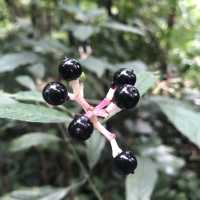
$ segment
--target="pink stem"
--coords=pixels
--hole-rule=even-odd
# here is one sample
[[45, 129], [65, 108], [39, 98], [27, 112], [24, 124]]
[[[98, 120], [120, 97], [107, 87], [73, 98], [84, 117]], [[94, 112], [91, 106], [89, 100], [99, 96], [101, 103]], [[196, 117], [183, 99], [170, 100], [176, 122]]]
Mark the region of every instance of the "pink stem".
[[95, 108], [95, 110], [100, 110], [104, 108], [110, 104], [112, 100], [114, 93], [116, 89], [110, 88], [106, 96]]
[[79, 79], [75, 80], [69, 82], [71, 83], [69, 83], [73, 91], [73, 95], [70, 97], [74, 97], [73, 98], [84, 110], [86, 112], [89, 110], [93, 110], [94, 108], [85, 100], [83, 92], [83, 85], [81, 85]]
[[105, 99], [102, 100], [95, 108], [95, 110], [100, 110], [104, 108], [105, 107], [110, 104], [111, 101], [110, 100], [105, 98]]
[[118, 145], [115, 139], [111, 140], [110, 142], [112, 150], [112, 154], [113, 158], [114, 158], [122, 152], [122, 150]]
[[105, 118], [108, 117], [108, 114], [105, 110], [101, 109], [103, 110], [98, 110], [94, 109], [93, 111], [90, 110], [86, 112], [85, 116], [87, 116], [89, 118], [93, 117], [91, 116], [96, 116]]
[[85, 114], [85, 116], [89, 118], [93, 117], [94, 114], [93, 111], [87, 111]]
[[[122, 151], [119, 147], [115, 139], [116, 137], [116, 135], [110, 132], [98, 121], [97, 116], [106, 117], [108, 117], [108, 114], [112, 114], [112, 113], [120, 110], [115, 104], [111, 103], [111, 101], [113, 97], [115, 89], [113, 89], [111, 88], [106, 96], [106, 98], [101, 101], [95, 108], [92, 106], [85, 100], [83, 90], [83, 85], [80, 84], [79, 80], [75, 80], [70, 82], [73, 92], [73, 94], [69, 93], [69, 96], [71, 100], [75, 100], [84, 110], [86, 112], [85, 115], [86, 116], [91, 119], [92, 122], [95, 128], [101, 132], [99, 133], [102, 133], [110, 143], [111, 144], [112, 152], [113, 157], [116, 157], [119, 153], [123, 152]], [[106, 108], [104, 107], [108, 106], [105, 111], [103, 108]]]
[[96, 109], [92, 112], [97, 116], [105, 118], [108, 117], [108, 114], [104, 109], [98, 110], [97, 111]]
[[77, 96], [76, 95], [75, 100], [83, 109], [86, 113], [91, 110], [93, 110], [93, 107], [83, 98], [79, 96]]
[[116, 138], [116, 135], [108, 131], [100, 122], [96, 120], [97, 121], [93, 122], [95, 128], [101, 132], [99, 133], [102, 133], [107, 139], [107, 140], [111, 142], [112, 140]]
[[114, 158], [119, 154], [123, 151], [122, 150], [118, 145], [116, 139], [116, 135], [107, 130], [98, 120], [96, 116], [95, 115], [92, 119], [91, 117], [91, 120], [94, 126], [100, 133], [104, 135], [104, 136], [110, 143], [112, 150], [112, 154]]
[[76, 96], [80, 95], [80, 84], [79, 79], [75, 79], [77, 80], [73, 80], [69, 82], [69, 84], [71, 87], [73, 91], [73, 94]]
[[110, 115], [113, 115], [121, 111], [121, 110], [116, 104], [112, 103], [104, 110]]

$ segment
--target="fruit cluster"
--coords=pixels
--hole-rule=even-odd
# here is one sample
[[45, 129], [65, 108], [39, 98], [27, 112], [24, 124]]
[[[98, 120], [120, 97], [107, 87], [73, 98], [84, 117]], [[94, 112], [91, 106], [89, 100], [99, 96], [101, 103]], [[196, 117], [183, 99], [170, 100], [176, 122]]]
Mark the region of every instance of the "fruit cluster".
[[69, 93], [66, 88], [62, 83], [54, 81], [49, 83], [44, 87], [43, 92], [43, 97], [48, 104], [55, 106], [63, 104], [67, 101], [72, 100], [78, 103], [84, 110], [84, 114], [76, 115], [68, 127], [68, 131], [70, 136], [75, 139], [81, 141], [87, 140], [93, 132], [94, 128], [104, 135], [106, 139], [110, 142], [112, 150], [113, 161], [115, 168], [119, 172], [126, 175], [133, 173], [137, 166], [137, 161], [135, 156], [133, 152], [129, 151], [122, 151], [118, 145], [116, 141], [116, 135], [108, 131], [100, 122], [99, 118], [103, 118], [105, 119], [119, 112], [123, 109], [130, 109], [135, 107], [139, 101], [140, 95], [138, 91], [134, 86], [136, 81], [136, 76], [133, 70], [123, 68], [119, 70], [114, 74], [112, 86], [109, 90], [105, 98], [97, 105], [93, 106], [88, 103], [84, 97], [84, 92], [83, 83], [79, 80], [82, 73], [82, 68], [80, 64], [77, 60], [69, 58], [65, 58], [60, 64], [58, 68], [60, 76], [64, 80], [69, 82], [69, 84], [72, 89], [72, 93]]

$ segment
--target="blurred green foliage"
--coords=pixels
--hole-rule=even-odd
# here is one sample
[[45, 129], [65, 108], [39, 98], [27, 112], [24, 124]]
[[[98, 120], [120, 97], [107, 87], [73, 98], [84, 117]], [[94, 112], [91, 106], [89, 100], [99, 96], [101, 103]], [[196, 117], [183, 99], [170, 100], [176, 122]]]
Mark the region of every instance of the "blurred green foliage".
[[[199, 55], [200, 49], [200, 3], [196, 0], [92, 0], [0, 0], [0, 7], [0, 144], [0, 200], [60, 200], [65, 199], [76, 200], [93, 199], [160, 200], [200, 200], [200, 195], [200, 149], [200, 115], [199, 111], [200, 99], [200, 59]], [[41, 90], [48, 81], [57, 79], [57, 65], [64, 56], [73, 57], [79, 59], [83, 66], [86, 77], [85, 83], [85, 94], [89, 101], [94, 104], [105, 95], [111, 83], [113, 73], [121, 67], [134, 68], [138, 77], [137, 86], [143, 96], [138, 107], [131, 111], [126, 111], [104, 122], [107, 127], [117, 133], [121, 146], [136, 152], [139, 162], [135, 175], [126, 178], [115, 173], [112, 169], [112, 158], [110, 148], [103, 137], [97, 132], [84, 144], [73, 141], [67, 137], [64, 123], [68, 124], [74, 113], [80, 113], [80, 109], [71, 104], [57, 108], [51, 108], [47, 106], [41, 97]]]

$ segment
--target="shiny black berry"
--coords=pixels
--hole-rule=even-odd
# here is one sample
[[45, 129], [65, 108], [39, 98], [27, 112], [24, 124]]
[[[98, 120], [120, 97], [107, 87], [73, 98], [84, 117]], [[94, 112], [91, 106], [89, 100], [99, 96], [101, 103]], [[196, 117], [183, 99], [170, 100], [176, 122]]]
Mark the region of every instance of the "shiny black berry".
[[124, 151], [118, 155], [114, 158], [114, 166], [116, 170], [120, 173], [124, 175], [127, 175], [131, 173], [133, 174], [137, 166], [137, 160], [133, 152], [129, 151]]
[[47, 84], [44, 88], [42, 93], [43, 95], [44, 100], [49, 104], [54, 105], [60, 105], [64, 103], [65, 101], [69, 100], [68, 92], [67, 91], [66, 87], [62, 84], [58, 82], [51, 82]]
[[136, 76], [133, 70], [124, 68], [123, 68], [119, 70], [114, 74], [113, 81], [113, 85], [117, 86], [127, 84], [134, 85], [136, 81]]
[[62, 78], [67, 81], [70, 81], [75, 80], [81, 76], [82, 72], [82, 68], [80, 64], [77, 60], [69, 58], [66, 58], [60, 63], [59, 68], [59, 73]]
[[82, 141], [86, 140], [90, 137], [92, 133], [94, 128], [93, 129], [93, 125], [89, 119], [89, 118], [83, 115], [76, 116], [73, 120], [69, 125], [68, 130], [70, 136], [78, 140]]
[[132, 108], [136, 106], [140, 98], [140, 96], [139, 92], [134, 86], [127, 84], [125, 85], [119, 86], [116, 90], [114, 94], [114, 96], [113, 100], [116, 104], [119, 107], [123, 109], [128, 109]]

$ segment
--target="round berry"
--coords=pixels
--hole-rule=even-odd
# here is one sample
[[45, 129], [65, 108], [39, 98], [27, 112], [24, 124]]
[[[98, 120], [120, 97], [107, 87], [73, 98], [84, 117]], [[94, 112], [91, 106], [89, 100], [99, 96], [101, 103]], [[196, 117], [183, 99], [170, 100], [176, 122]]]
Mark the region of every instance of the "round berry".
[[133, 86], [128, 84], [124, 84], [126, 85], [119, 86], [116, 90], [114, 94], [114, 96], [113, 100], [116, 104], [119, 107], [123, 109], [123, 108], [128, 109], [132, 108], [136, 106], [140, 98], [140, 96], [139, 91]]
[[65, 101], [69, 100], [68, 92], [67, 91], [66, 87], [62, 84], [58, 82], [51, 82], [47, 84], [44, 88], [42, 93], [43, 95], [44, 100], [49, 104], [54, 105], [60, 105], [64, 103]]
[[114, 166], [116, 170], [120, 173], [124, 175], [127, 175], [131, 173], [133, 174], [135, 169], [136, 169], [137, 165], [137, 160], [133, 152], [129, 151], [124, 151], [118, 155], [114, 158]]
[[90, 137], [92, 133], [94, 128], [93, 129], [93, 125], [89, 119], [89, 118], [83, 115], [76, 116], [70, 124], [69, 123], [68, 131], [71, 137], [75, 138], [76, 139], [81, 141], [86, 140]]
[[116, 86], [127, 84], [134, 85], [136, 81], [136, 76], [133, 70], [124, 68], [123, 68], [119, 70], [114, 74], [113, 80], [113, 84]]
[[82, 72], [82, 68], [80, 64], [77, 60], [69, 58], [66, 58], [60, 63], [59, 68], [59, 73], [62, 78], [67, 81], [70, 81], [78, 79], [81, 76]]

